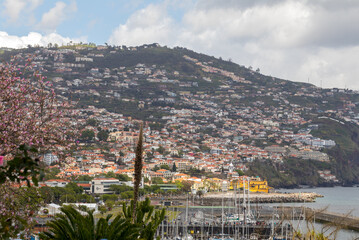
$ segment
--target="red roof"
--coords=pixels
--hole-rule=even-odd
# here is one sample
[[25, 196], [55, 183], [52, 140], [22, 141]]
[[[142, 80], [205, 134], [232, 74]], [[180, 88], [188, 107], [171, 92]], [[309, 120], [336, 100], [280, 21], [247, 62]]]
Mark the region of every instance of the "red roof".
[[83, 183], [77, 183], [78, 186], [85, 187], [91, 187], [91, 184], [87, 183], [89, 184]]
[[96, 179], [92, 179], [95, 180], [119, 180], [115, 178], [94, 178]]
[[50, 179], [46, 181], [44, 182], [69, 182], [69, 181], [61, 179]]

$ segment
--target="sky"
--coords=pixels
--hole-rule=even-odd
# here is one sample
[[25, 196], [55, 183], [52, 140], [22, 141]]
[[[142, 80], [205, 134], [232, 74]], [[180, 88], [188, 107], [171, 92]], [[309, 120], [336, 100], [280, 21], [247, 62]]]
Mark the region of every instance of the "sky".
[[260, 68], [260, 73], [294, 81], [308, 82], [324, 88], [338, 87], [359, 90], [359, 0], [353, 0], [104, 0], [100, 1], [88, 0], [0, 0], [0, 47], [22, 48], [30, 44], [45, 46], [49, 43], [65, 44], [72, 42], [135, 46], [157, 42], [162, 46], [173, 47], [177, 46], [184, 47], [212, 56], [221, 57], [247, 67]]

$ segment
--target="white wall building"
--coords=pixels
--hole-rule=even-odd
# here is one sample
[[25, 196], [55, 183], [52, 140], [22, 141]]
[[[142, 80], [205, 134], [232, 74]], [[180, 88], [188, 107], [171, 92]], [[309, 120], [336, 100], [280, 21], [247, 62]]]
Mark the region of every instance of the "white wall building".
[[43, 183], [47, 186], [52, 187], [64, 187], [70, 182], [62, 179], [51, 179], [46, 181]]
[[124, 184], [117, 179], [113, 178], [96, 178], [91, 181], [91, 193], [100, 194], [110, 194], [114, 193], [110, 190], [110, 186], [113, 185], [120, 185]]
[[50, 153], [48, 153], [43, 156], [43, 161], [46, 165], [50, 166], [52, 163], [59, 162], [59, 159], [57, 155]]

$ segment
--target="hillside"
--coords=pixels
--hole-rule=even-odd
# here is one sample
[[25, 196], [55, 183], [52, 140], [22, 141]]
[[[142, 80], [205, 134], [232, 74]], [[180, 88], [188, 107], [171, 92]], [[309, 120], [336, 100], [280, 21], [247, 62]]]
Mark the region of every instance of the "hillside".
[[[322, 89], [310, 84], [285, 80], [261, 74], [259, 69], [256, 70], [179, 47], [173, 49], [153, 44], [138, 47], [90, 46], [79, 45], [56, 48], [33, 48], [0, 51], [0, 60], [5, 61], [16, 55], [20, 61], [31, 55], [36, 66], [53, 83], [57, 93], [64, 98], [76, 102], [78, 109], [85, 109], [90, 114], [89, 106], [141, 120], [147, 121], [153, 129], [164, 130], [179, 141], [188, 146], [186, 151], [206, 154], [225, 153], [229, 159], [237, 168], [268, 179], [273, 186], [281, 186], [346, 184], [359, 183], [359, 135], [358, 120], [359, 93], [346, 89]], [[327, 178], [331, 175], [335, 176], [337, 181]], [[330, 171], [324, 175], [320, 171]]]
[[332, 169], [345, 183], [349, 184], [357, 182], [359, 169], [358, 167], [359, 157], [359, 128], [357, 124], [339, 121], [329, 118], [320, 118], [313, 121], [313, 122], [319, 125], [319, 129], [312, 132], [313, 135], [322, 138], [330, 138], [336, 141], [337, 145], [333, 148], [327, 150], [327, 153], [332, 156], [335, 161]]

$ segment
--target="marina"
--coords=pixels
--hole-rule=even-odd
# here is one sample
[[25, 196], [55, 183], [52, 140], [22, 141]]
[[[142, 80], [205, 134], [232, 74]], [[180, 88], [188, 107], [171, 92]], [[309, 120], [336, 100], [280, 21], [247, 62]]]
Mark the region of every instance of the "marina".
[[[162, 223], [160, 228], [158, 229], [157, 234], [162, 239], [268, 239], [279, 236], [279, 239], [286, 239], [292, 237], [293, 230], [291, 225], [282, 221], [277, 213], [272, 210], [266, 214], [272, 218], [268, 221], [260, 217], [262, 210], [258, 208], [258, 200], [257, 203], [257, 208], [254, 208], [249, 185], [249, 181], [243, 181], [242, 185], [242, 189], [234, 187], [234, 191], [226, 193], [218, 194], [214, 197], [206, 198], [211, 199], [212, 203], [211, 207], [203, 207], [205, 202], [201, 198], [202, 210], [197, 210], [195, 206], [195, 197], [192, 198], [192, 208], [190, 208], [190, 198], [188, 194], [186, 197], [186, 203], [185, 208], [174, 207], [171, 212], [176, 212], [180, 209], [180, 214], [171, 218], [168, 216]], [[161, 201], [165, 205], [171, 205], [172, 201]], [[215, 207], [220, 200], [221, 204], [219, 209]]]
[[[336, 213], [318, 209], [314, 209], [303, 206], [284, 206], [279, 204], [295, 199], [294, 203], [314, 202], [317, 197], [322, 197], [322, 195], [314, 193], [265, 193], [257, 194], [244, 189], [235, 191], [222, 193], [209, 194], [200, 199], [193, 196], [186, 196], [164, 199], [161, 200], [162, 204], [166, 204], [168, 209], [173, 213], [178, 212], [178, 215], [168, 216], [163, 222], [157, 232], [161, 239], [293, 239], [294, 232], [299, 231], [309, 231], [308, 226], [313, 226], [332, 229], [333, 232], [340, 231], [348, 231], [342, 229], [350, 229], [349, 236], [356, 236], [359, 230], [359, 219], [355, 216]], [[278, 202], [277, 206], [265, 204], [262, 202], [269, 203]], [[355, 239], [353, 238], [340, 238], [343, 239]], [[264, 202], [258, 201], [259, 198]], [[262, 195], [261, 199], [258, 195]]]
[[[203, 239], [207, 240], [222, 239], [293, 239], [293, 234], [297, 231], [305, 233], [314, 229], [319, 232], [326, 231], [327, 234], [332, 232], [339, 235], [335, 239], [351, 240], [359, 237], [359, 220], [358, 216], [343, 212], [329, 211], [334, 208], [315, 208], [316, 202], [299, 202], [261, 203], [255, 200], [257, 193], [253, 193], [247, 190], [237, 189], [237, 191], [225, 192], [222, 194], [211, 194], [211, 196], [215, 195], [216, 201], [209, 202], [201, 201], [208, 196], [199, 197], [192, 194], [185, 195], [181, 197], [164, 197], [152, 202], [159, 208], [166, 208], [167, 213], [164, 220], [157, 229], [156, 236], [162, 239], [174, 240], [195, 239]], [[39, 230], [44, 230], [45, 223], [52, 218], [42, 218], [38, 220], [38, 226]], [[282, 195], [275, 193], [260, 193], [264, 196], [286, 196], [288, 193], [281, 193]], [[299, 196], [307, 198], [308, 195], [301, 193], [289, 193], [289, 196]], [[322, 202], [328, 194], [322, 194], [325, 196], [317, 199]], [[320, 194], [310, 193], [310, 196], [321, 196]], [[352, 189], [344, 188], [342, 189], [352, 193]], [[333, 191], [336, 189], [325, 189], [328, 191]]]

